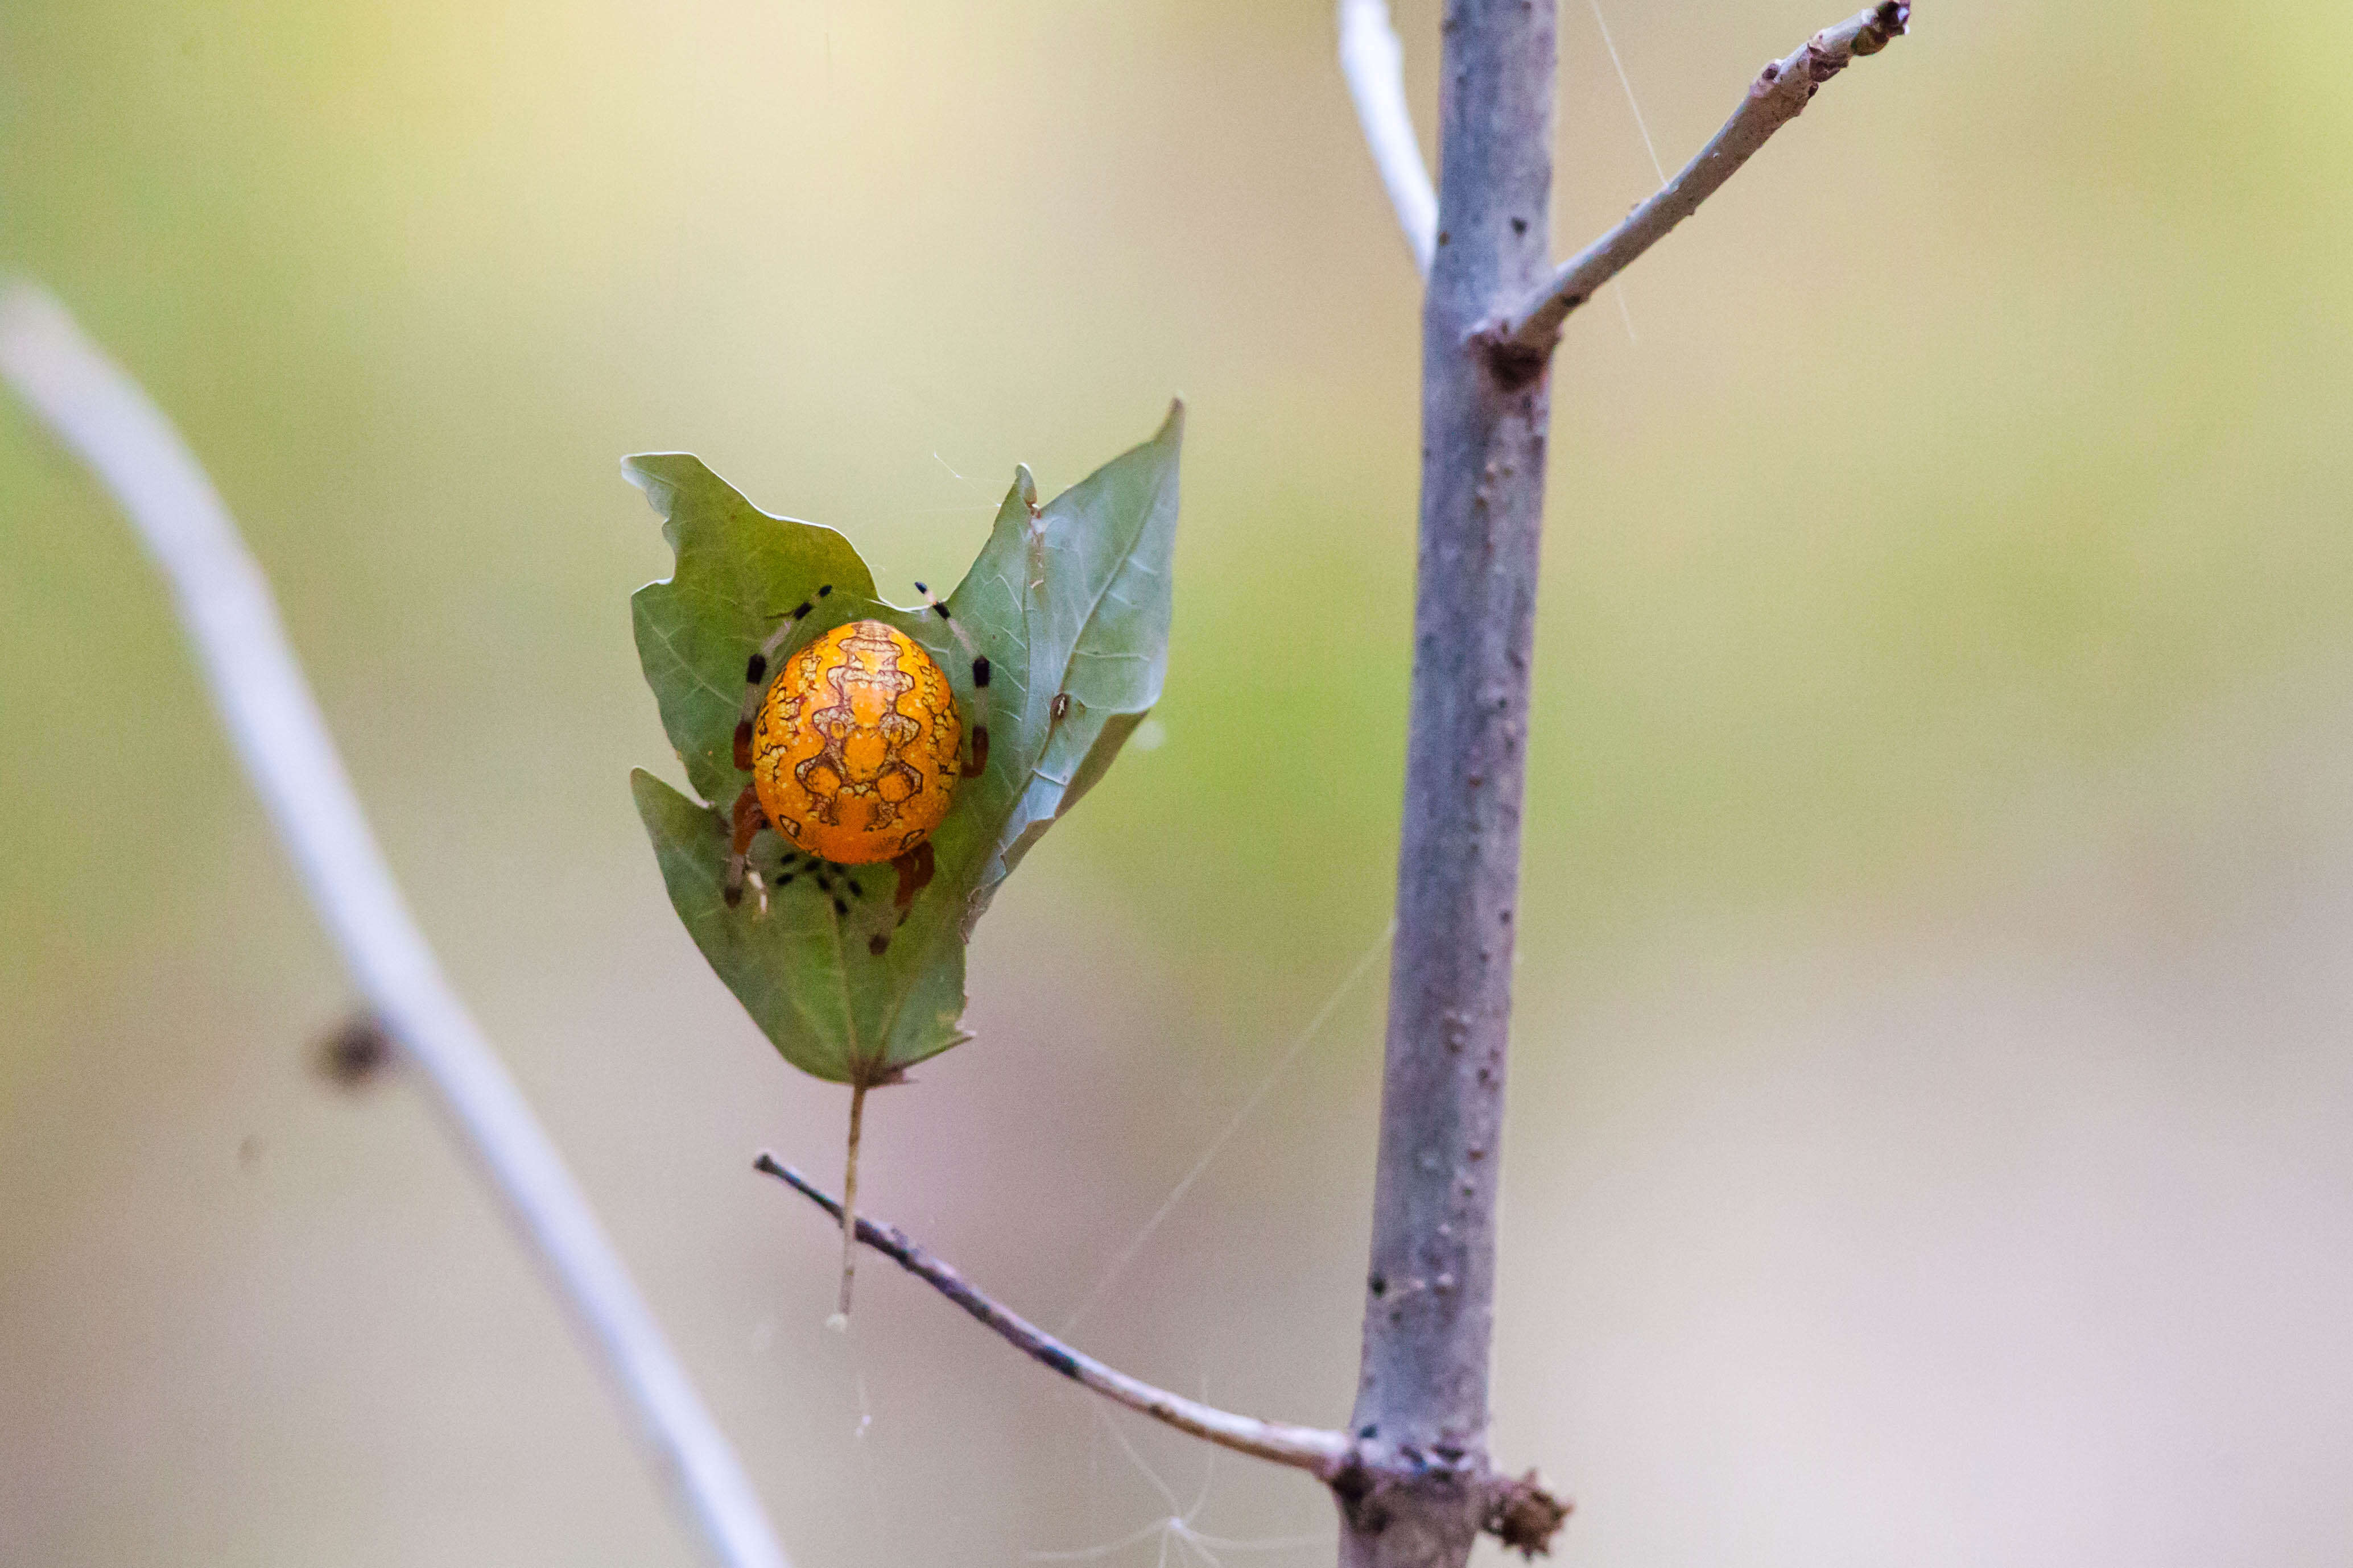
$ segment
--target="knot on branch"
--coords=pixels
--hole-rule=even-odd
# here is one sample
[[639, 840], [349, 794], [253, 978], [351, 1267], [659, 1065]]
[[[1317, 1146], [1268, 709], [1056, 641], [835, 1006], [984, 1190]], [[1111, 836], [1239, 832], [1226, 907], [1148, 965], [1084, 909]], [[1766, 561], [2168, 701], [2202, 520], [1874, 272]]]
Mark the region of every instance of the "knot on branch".
[[1498, 1480], [1481, 1526], [1483, 1531], [1497, 1537], [1506, 1548], [1520, 1552], [1525, 1558], [1548, 1554], [1551, 1539], [1572, 1511], [1573, 1504], [1552, 1495], [1542, 1483], [1537, 1471], [1532, 1468], [1516, 1480]]
[[1483, 1456], [1446, 1448], [1430, 1455], [1410, 1446], [1388, 1451], [1360, 1443], [1327, 1479], [1351, 1534], [1374, 1538], [1397, 1530], [1431, 1538], [1451, 1538], [1464, 1550], [1477, 1533], [1485, 1532], [1527, 1558], [1549, 1554], [1550, 1542], [1573, 1509], [1571, 1504], [1549, 1492], [1534, 1468], [1515, 1479], [1493, 1471]]
[[1379, 1563], [1461, 1561], [1467, 1556], [1487, 1511], [1484, 1500], [1490, 1479], [1481, 1460], [1440, 1462], [1409, 1446], [1395, 1448], [1360, 1445], [1328, 1480], [1349, 1534], [1361, 1542], [1380, 1541], [1383, 1547], [1369, 1560]]
[[1559, 321], [1585, 300], [1578, 294], [1563, 301], [1559, 313], [1548, 321], [1531, 321], [1534, 331], [1515, 332], [1510, 318], [1492, 318], [1472, 331], [1466, 342], [1471, 352], [1483, 362], [1497, 389], [1508, 395], [1522, 392], [1546, 375], [1552, 353], [1560, 340]]

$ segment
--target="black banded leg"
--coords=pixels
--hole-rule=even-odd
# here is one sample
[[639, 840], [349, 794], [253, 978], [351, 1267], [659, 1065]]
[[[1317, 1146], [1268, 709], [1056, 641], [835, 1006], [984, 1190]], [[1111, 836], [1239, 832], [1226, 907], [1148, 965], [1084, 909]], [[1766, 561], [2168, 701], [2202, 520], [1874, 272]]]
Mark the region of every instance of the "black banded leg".
[[854, 898], [860, 890], [857, 883], [849, 878], [845, 868], [813, 856], [809, 857], [809, 875], [821, 895], [832, 904], [837, 917], [848, 917], [850, 906], [841, 894], [845, 887]]
[[992, 668], [987, 656], [979, 652], [971, 637], [953, 616], [945, 603], [934, 595], [923, 583], [914, 584], [926, 604], [949, 627], [971, 662], [971, 677], [976, 694], [976, 716], [971, 727], [971, 746], [960, 772], [964, 778], [976, 777], [986, 770], [989, 750], [989, 734], [987, 718]]
[[737, 769], [748, 772], [754, 767], [751, 745], [754, 723], [768, 685], [772, 663], [778, 649], [814, 608], [817, 602], [831, 595], [832, 584], [822, 585], [812, 599], [803, 600], [748, 658], [745, 677], [746, 689], [733, 737], [733, 760]]

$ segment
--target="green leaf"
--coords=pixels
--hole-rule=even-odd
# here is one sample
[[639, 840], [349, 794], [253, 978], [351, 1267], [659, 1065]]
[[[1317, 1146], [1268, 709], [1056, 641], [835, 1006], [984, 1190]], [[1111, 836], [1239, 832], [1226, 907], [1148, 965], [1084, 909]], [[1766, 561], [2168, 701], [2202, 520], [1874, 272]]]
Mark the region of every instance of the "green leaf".
[[[963, 1041], [965, 942], [997, 888], [1046, 829], [1097, 783], [1160, 693], [1165, 674], [1183, 410], [1174, 405], [1160, 432], [1041, 508], [1028, 469], [1019, 469], [981, 552], [947, 604], [994, 669], [988, 690], [973, 689], [969, 656], [937, 616], [879, 600], [870, 571], [839, 532], [762, 512], [690, 455], [632, 457], [623, 467], [660, 514], [678, 564], [672, 578], [640, 588], [633, 601], [637, 645], [666, 731], [702, 803], [638, 770], [631, 785], [674, 906], [701, 951], [788, 1061], [822, 1079], [872, 1084]], [[891, 868], [860, 868], [847, 916], [804, 879], [730, 909], [723, 900], [727, 810], [750, 779], [732, 765], [732, 743], [748, 655], [785, 616], [827, 584], [834, 589], [796, 635], [796, 646], [853, 618], [882, 619], [925, 647], [951, 677], [966, 725], [987, 724], [992, 744], [986, 772], [963, 783], [934, 834], [935, 878], [895, 930]], [[754, 866], [774, 868], [782, 845], [765, 831], [754, 843]]]

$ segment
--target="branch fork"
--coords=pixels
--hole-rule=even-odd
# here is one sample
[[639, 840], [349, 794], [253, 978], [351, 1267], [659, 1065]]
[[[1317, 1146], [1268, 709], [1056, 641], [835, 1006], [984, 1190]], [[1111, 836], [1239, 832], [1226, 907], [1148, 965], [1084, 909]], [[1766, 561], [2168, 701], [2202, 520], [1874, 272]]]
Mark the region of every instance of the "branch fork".
[[[1306, 1471], [1328, 1485], [1352, 1521], [1377, 1512], [1397, 1490], [1443, 1483], [1478, 1496], [1485, 1530], [1528, 1556], [1542, 1552], [1570, 1507], [1546, 1491], [1534, 1471], [1515, 1479], [1493, 1471], [1483, 1455], [1451, 1449], [1428, 1451], [1385, 1444], [1373, 1437], [1270, 1421], [1218, 1409], [1132, 1377], [1074, 1348], [995, 1300], [895, 1226], [859, 1215], [853, 1222], [858, 1241], [890, 1258], [1038, 1363], [1122, 1406], [1233, 1451]], [[764, 1152], [754, 1162], [754, 1169], [781, 1181], [841, 1224], [844, 1206], [801, 1173]]]

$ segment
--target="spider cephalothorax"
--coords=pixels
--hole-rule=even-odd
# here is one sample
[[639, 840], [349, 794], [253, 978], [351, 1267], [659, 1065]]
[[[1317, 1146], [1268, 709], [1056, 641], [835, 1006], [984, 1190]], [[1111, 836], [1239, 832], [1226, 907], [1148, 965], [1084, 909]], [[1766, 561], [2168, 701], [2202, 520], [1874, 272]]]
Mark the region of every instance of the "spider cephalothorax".
[[[730, 905], [740, 903], [754, 835], [771, 826], [787, 846], [776, 877], [780, 889], [804, 870], [841, 915], [862, 890], [843, 868], [888, 862], [900, 873], [895, 904], [901, 917], [933, 873], [930, 835], [946, 814], [959, 779], [976, 776], [986, 765], [988, 745], [986, 721], [973, 723], [967, 757], [964, 721], [947, 677], [931, 655], [904, 633], [877, 619], [852, 621], [814, 638], [776, 667], [775, 655], [814, 607], [815, 599], [798, 605], [748, 659], [744, 702], [733, 742], [733, 762], [753, 778], [734, 803], [724, 897]], [[945, 607], [919, 584], [925, 599], [970, 652], [975, 702], [985, 702], [991, 669]], [[888, 943], [879, 931], [869, 945], [879, 955]]]

